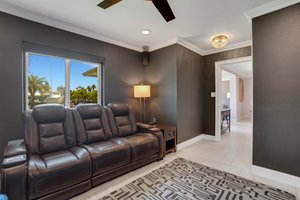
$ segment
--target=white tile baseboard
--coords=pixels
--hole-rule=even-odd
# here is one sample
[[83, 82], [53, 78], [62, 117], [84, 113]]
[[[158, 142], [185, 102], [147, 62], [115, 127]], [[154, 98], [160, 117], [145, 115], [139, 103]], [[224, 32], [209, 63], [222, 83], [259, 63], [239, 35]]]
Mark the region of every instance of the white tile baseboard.
[[258, 166], [254, 165], [252, 165], [251, 168], [251, 173], [254, 175], [267, 179], [281, 183], [288, 185], [293, 186], [297, 188], [300, 188], [300, 177], [295, 176], [281, 172]]
[[204, 134], [200, 134], [202, 135], [199, 135], [184, 142], [178, 144], [177, 146], [177, 150], [179, 150], [187, 147], [201, 140], [209, 140], [216, 141], [215, 136]]
[[[280, 183], [296, 187], [296, 188], [300, 188], [300, 177], [295, 176], [281, 172], [254, 165], [251, 165], [251, 173], [256, 176], [264, 178], [270, 180]], [[215, 136], [205, 134], [201, 134], [184, 142], [178, 144], [177, 146], [177, 150], [180, 150], [189, 146], [199, 141], [204, 140], [216, 141], [216, 140]]]

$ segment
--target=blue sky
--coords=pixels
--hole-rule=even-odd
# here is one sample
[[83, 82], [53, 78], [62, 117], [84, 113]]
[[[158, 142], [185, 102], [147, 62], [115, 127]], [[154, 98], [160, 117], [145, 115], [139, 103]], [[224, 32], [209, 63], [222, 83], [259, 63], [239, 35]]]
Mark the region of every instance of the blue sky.
[[[45, 77], [49, 84], [53, 89], [54, 92], [59, 85], [65, 85], [65, 60], [61, 58], [44, 56], [35, 54], [30, 54], [29, 58], [28, 73], [31, 74], [36, 75], [40, 77]], [[70, 89], [72, 90], [79, 86], [85, 87], [89, 85], [95, 84], [97, 87], [97, 78], [93, 77], [85, 77], [81, 74], [84, 72], [95, 67], [93, 64], [88, 63], [81, 61], [75, 60], [71, 60], [70, 71]]]

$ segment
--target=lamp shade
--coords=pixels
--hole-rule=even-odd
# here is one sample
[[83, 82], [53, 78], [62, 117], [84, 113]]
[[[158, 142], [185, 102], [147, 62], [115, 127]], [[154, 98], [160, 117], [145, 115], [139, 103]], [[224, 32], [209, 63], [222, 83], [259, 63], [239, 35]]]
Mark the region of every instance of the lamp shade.
[[134, 97], [137, 98], [151, 97], [151, 92], [150, 85], [135, 85], [134, 88]]

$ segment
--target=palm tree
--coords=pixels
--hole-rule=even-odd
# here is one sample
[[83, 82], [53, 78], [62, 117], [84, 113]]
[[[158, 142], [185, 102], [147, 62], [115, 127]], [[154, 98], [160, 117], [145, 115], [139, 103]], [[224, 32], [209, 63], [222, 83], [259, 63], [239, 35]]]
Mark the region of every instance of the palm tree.
[[92, 87], [91, 86], [87, 86], [88, 93], [89, 92], [93, 91], [92, 90]]
[[46, 77], [38, 77], [37, 75], [33, 75], [31, 73], [28, 77], [28, 91], [30, 95], [29, 102], [30, 108], [32, 108], [35, 104], [35, 96], [36, 92], [38, 92], [42, 95], [40, 96], [45, 96], [46, 94], [50, 92], [50, 87], [48, 81], [44, 78]]
[[66, 89], [65, 86], [61, 85], [59, 87], [58, 85], [56, 91], [59, 93], [60, 97], [58, 101], [59, 104], [64, 104], [65, 100], [65, 93]]
[[96, 88], [96, 85], [94, 84], [91, 86], [93, 92]]
[[58, 91], [60, 95], [64, 97], [65, 95], [65, 86], [61, 85], [59, 86], [58, 86], [56, 90], [57, 90], [57, 93]]

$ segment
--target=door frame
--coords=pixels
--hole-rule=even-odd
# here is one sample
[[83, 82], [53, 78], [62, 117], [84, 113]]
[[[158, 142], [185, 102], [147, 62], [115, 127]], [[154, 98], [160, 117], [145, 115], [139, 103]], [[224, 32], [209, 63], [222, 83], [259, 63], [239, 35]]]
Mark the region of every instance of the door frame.
[[[222, 70], [222, 66], [226, 64], [239, 63], [243, 62], [250, 61], [253, 63], [252, 58], [252, 56], [246, 56], [248, 57], [243, 57], [232, 59], [215, 62], [215, 140], [217, 141], [221, 141], [221, 128], [220, 130], [221, 124], [221, 115], [222, 103], [221, 92]], [[253, 66], [252, 69], [253, 71]], [[253, 116], [253, 111], [252, 114]]]

